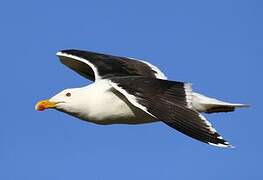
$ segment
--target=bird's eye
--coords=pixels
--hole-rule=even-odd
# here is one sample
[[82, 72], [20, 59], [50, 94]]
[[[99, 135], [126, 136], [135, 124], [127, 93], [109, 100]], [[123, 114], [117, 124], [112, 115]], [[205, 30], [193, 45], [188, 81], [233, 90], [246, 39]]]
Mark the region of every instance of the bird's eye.
[[66, 96], [69, 97], [71, 96], [71, 93], [67, 92], [69, 93], [66, 93]]

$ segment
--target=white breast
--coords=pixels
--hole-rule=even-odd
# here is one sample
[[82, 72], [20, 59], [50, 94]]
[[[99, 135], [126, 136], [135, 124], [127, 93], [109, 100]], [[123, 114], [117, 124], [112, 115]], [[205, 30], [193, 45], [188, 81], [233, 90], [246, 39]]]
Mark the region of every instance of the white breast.
[[78, 116], [82, 119], [93, 122], [99, 124], [138, 124], [142, 123], [155, 122], [156, 120], [148, 114], [137, 108], [132, 105], [128, 101], [125, 97], [118, 92], [109, 84], [107, 80], [100, 80], [82, 89], [86, 96], [82, 95], [81, 106], [81, 110]]

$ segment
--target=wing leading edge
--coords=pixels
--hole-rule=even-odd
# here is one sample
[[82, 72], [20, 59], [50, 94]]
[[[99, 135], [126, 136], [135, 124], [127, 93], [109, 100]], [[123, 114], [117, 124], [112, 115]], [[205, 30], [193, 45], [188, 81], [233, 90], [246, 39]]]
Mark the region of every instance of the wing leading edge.
[[62, 63], [79, 74], [93, 81], [101, 79], [105, 79], [114, 77], [133, 76], [142, 76], [161, 79], [167, 79], [165, 75], [155, 66], [147, 62], [131, 58], [115, 56], [111, 55], [79, 50], [63, 50], [59, 52], [58, 51], [57, 55]]

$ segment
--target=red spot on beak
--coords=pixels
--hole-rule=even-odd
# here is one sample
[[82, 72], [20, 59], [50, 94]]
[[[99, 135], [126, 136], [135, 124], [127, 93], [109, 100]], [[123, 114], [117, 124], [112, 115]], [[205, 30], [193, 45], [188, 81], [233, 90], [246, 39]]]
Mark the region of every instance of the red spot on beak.
[[46, 109], [44, 105], [42, 104], [38, 106], [37, 110], [40, 111], [44, 111]]
[[52, 102], [48, 100], [44, 100], [40, 101], [36, 104], [35, 109], [39, 111], [42, 111], [49, 108], [55, 108], [57, 103], [56, 102]]

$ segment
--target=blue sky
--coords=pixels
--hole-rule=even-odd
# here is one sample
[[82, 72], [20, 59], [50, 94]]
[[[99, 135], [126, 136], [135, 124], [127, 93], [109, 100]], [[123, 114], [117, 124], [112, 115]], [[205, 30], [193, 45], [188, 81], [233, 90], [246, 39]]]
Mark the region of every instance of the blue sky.
[[[84, 1], [11, 1], [1, 1], [0, 14], [1, 81], [0, 158], [0, 179], [9, 180], [25, 179], [30, 180], [39, 180], [54, 179], [58, 180], [85, 179], [124, 179], [128, 180], [139, 179], [240, 179], [262, 179], [263, 146], [262, 135], [262, 97], [263, 87], [262, 83], [263, 53], [263, 1], [246, 0], [200, 1], [189, 0], [179, 1]], [[119, 125], [101, 126], [85, 122], [56, 111], [35, 112], [34, 105], [38, 100], [50, 97], [65, 88], [83, 86], [90, 82], [61, 65], [55, 55], [57, 51], [69, 48], [76, 48], [144, 59], [160, 67], [170, 79], [191, 82], [195, 90], [211, 96], [234, 102], [249, 103], [252, 108], [239, 110], [233, 113], [211, 115], [207, 116], [221, 134], [237, 148], [230, 150], [220, 149], [197, 142], [160, 123], [136, 126]]]

